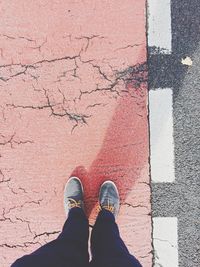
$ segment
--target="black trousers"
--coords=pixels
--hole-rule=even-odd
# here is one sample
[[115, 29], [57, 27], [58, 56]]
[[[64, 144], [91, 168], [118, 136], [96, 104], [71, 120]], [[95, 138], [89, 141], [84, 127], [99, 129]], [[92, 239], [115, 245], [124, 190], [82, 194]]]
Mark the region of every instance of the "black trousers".
[[82, 209], [78, 208], [73, 208], [70, 212], [68, 218], [65, 223], [62, 231], [58, 238], [41, 247], [29, 255], [26, 255], [14, 262], [11, 267], [141, 267], [141, 265], [136, 258], [129, 253], [124, 243], [120, 237], [118, 227], [116, 223], [113, 214], [108, 211], [104, 210], [101, 211], [98, 216], [92, 232], [91, 241], [92, 261], [89, 262], [88, 246], [89, 228], [89, 223]]

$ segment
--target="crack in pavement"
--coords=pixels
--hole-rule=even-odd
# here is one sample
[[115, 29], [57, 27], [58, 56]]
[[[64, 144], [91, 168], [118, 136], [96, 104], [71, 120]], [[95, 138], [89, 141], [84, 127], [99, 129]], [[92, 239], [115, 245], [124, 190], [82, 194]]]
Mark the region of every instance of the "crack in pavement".
[[0, 244], [0, 247], [3, 247], [12, 248], [10, 249], [14, 248], [18, 248], [18, 247], [22, 248], [26, 248], [32, 246], [30, 245], [34, 245], [36, 244], [40, 246], [42, 246], [42, 245], [41, 243], [37, 241], [38, 242], [29, 241], [27, 241], [21, 244], [11, 245], [7, 243]]
[[49, 237], [51, 235], [53, 235], [61, 233], [60, 229], [59, 231], [58, 229], [57, 231], [45, 232], [38, 234], [35, 233], [33, 240], [34, 239], [35, 239], [41, 236], [44, 236], [45, 235]]
[[[23, 74], [26, 75], [29, 68], [36, 70], [39, 68], [38, 64], [49, 63], [64, 60], [74, 60], [75, 64], [75, 68], [64, 72], [60, 77], [64, 77], [68, 71], [73, 71], [73, 77], [78, 77], [77, 70], [80, 67], [76, 60], [78, 57], [82, 64], [86, 64], [92, 67], [92, 69], [98, 71], [98, 79], [105, 81], [107, 84], [96, 83], [96, 88], [89, 90], [85, 90], [79, 89], [79, 95], [73, 98], [72, 100], [74, 103], [74, 109], [76, 109], [76, 100], [80, 101], [84, 95], [90, 95], [96, 93], [104, 93], [102, 92], [112, 93], [114, 98], [121, 97], [125, 94], [130, 94], [131, 97], [137, 98], [140, 92], [139, 88], [141, 88], [147, 81], [147, 67], [146, 63], [137, 64], [122, 71], [118, 71], [113, 72], [113, 78], [108, 77], [106, 73], [102, 70], [100, 66], [90, 61], [82, 61], [80, 55], [70, 57], [64, 57], [55, 59], [38, 61], [32, 65], [20, 65], [23, 69], [10, 76], [10, 78], [2, 78], [8, 81], [14, 77], [18, 77]], [[67, 98], [64, 93], [60, 88], [57, 89], [62, 96], [62, 103], [57, 102], [53, 103], [54, 100], [50, 99], [49, 90], [43, 86], [42, 89], [38, 89], [32, 84], [34, 91], [39, 93], [44, 92], [43, 98], [44, 96], [46, 100], [46, 103], [41, 105], [35, 105], [15, 104], [14, 102], [5, 104], [5, 108], [6, 107], [41, 110], [46, 109], [50, 109], [51, 113], [50, 116], [59, 117], [66, 117], [73, 122], [73, 126], [71, 130], [72, 134], [74, 130], [79, 124], [88, 124], [88, 120], [92, 115], [87, 113], [88, 106], [89, 107], [100, 105], [96, 103], [92, 103], [85, 108], [86, 113], [74, 111], [75, 110], [70, 111], [66, 104], [70, 99]], [[40, 75], [33, 75], [30, 73], [28, 74], [38, 78]], [[61, 111], [56, 111], [57, 106]], [[8, 143], [12, 144], [11, 139]], [[142, 115], [138, 113], [138, 116], [142, 116]], [[24, 142], [20, 142], [17, 144], [21, 144]]]
[[[35, 143], [31, 140], [19, 141], [14, 140], [14, 138], [16, 135], [16, 133], [15, 133], [11, 135], [12, 136], [8, 138], [2, 142], [0, 142], [0, 146], [4, 146], [8, 144], [9, 144], [11, 148], [14, 148], [14, 144], [20, 145], [25, 144], [30, 144]], [[4, 135], [0, 134], [3, 139], [6, 139], [6, 137]], [[2, 171], [0, 174], [2, 175]]]

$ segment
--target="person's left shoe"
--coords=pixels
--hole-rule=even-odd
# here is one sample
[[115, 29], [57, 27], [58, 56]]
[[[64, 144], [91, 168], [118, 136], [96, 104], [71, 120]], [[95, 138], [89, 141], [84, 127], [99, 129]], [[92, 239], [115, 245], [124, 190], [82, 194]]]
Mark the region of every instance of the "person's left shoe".
[[79, 178], [75, 177], [71, 177], [67, 182], [65, 186], [64, 193], [64, 207], [67, 218], [68, 216], [69, 211], [73, 208], [80, 208], [84, 210], [83, 193], [83, 186]]

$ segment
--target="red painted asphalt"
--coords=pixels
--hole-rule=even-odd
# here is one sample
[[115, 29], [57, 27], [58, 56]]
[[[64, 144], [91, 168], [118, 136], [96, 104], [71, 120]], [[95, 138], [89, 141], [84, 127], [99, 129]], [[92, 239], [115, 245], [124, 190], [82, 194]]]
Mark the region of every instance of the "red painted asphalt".
[[0, 50], [1, 54], [0, 73], [0, 188], [0, 215], [0, 256], [0, 266], [6, 267], [18, 257], [30, 252], [46, 242], [56, 238], [64, 222], [63, 195], [64, 185], [71, 174], [78, 175], [82, 180], [85, 188], [86, 210], [92, 224], [96, 215], [96, 206], [98, 195], [98, 190], [102, 182], [108, 179], [114, 180], [119, 188], [121, 199], [121, 207], [118, 221], [123, 239], [132, 253], [136, 255], [145, 267], [151, 266], [152, 257], [151, 250], [151, 217], [149, 177], [149, 150], [146, 65], [145, 1], [127, 0], [122, 4], [118, 1], [52, 1], [51, 5], [45, 0], [29, 1], [1, 1], [0, 20]]

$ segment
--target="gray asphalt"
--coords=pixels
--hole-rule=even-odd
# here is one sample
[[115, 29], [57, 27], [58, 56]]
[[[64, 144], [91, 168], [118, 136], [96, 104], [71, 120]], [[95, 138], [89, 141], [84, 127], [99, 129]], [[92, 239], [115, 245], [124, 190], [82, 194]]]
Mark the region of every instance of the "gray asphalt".
[[[153, 216], [174, 216], [178, 217], [178, 235], [179, 257], [179, 266], [184, 267], [200, 267], [200, 0], [171, 0], [172, 18], [172, 45], [173, 51], [172, 55], [155, 55], [149, 56], [149, 88], [161, 88], [172, 87], [174, 96], [173, 97], [174, 132], [175, 152], [175, 175], [176, 179], [173, 184], [152, 184], [152, 200]], [[193, 64], [190, 68], [181, 64], [181, 59], [187, 56], [191, 57]]]

